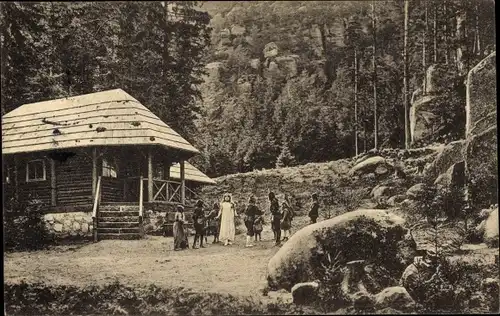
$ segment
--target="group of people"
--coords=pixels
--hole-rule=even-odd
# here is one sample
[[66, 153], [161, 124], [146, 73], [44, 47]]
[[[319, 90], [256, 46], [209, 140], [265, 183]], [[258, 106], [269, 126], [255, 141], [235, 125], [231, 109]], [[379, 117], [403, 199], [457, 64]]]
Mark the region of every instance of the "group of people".
[[[197, 250], [199, 241], [199, 248], [204, 248], [203, 242], [207, 243], [207, 236], [214, 235], [213, 244], [223, 240], [224, 246], [231, 245], [235, 238], [236, 231], [235, 224], [235, 219], [240, 216], [236, 211], [231, 195], [226, 192], [221, 203], [215, 203], [207, 216], [203, 207], [204, 204], [200, 199], [195, 205], [192, 218], [195, 234], [194, 240], [192, 248]], [[278, 247], [284, 241], [288, 240], [291, 234], [292, 221], [295, 215], [289, 194], [285, 194], [284, 200], [280, 208], [279, 202], [274, 193], [270, 191], [269, 195], [271, 219], [271, 225], [274, 236], [275, 243]], [[264, 212], [257, 207], [255, 196], [251, 196], [245, 209], [243, 219], [246, 229], [246, 247], [253, 247], [252, 240], [261, 241], [264, 222]], [[179, 205], [175, 214], [175, 221], [173, 226], [174, 244], [174, 250], [179, 250], [189, 248], [187, 227], [187, 223], [183, 206]], [[309, 215], [312, 223], [316, 223], [319, 214], [318, 211], [319, 207], [317, 194], [312, 194], [312, 205]]]

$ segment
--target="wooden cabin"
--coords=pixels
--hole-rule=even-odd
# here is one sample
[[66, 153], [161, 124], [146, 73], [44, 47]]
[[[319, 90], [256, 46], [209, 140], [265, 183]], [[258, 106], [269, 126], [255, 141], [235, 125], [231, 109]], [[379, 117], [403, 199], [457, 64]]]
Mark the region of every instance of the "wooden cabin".
[[[198, 150], [138, 101], [121, 89], [112, 90], [72, 97], [23, 105], [2, 117], [2, 142], [4, 195], [8, 198], [14, 197], [20, 200], [41, 199], [47, 213], [92, 212], [95, 240], [127, 233], [128, 227], [132, 238], [140, 234], [143, 213], [146, 206], [177, 203], [186, 204], [186, 194], [193, 193], [186, 187], [186, 181], [195, 184], [211, 184], [215, 182], [185, 161], [197, 154]], [[138, 225], [117, 225], [126, 220]]]

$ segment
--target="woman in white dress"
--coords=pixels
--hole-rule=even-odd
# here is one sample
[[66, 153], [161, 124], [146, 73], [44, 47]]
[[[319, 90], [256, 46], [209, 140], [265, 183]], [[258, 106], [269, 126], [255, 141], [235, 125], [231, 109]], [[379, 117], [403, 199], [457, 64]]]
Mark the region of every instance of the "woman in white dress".
[[235, 238], [235, 218], [237, 214], [235, 210], [234, 204], [231, 200], [231, 194], [225, 194], [223, 200], [220, 204], [220, 208], [219, 213], [217, 217], [219, 219], [220, 217], [220, 223], [219, 240], [224, 241], [224, 246], [232, 244]]

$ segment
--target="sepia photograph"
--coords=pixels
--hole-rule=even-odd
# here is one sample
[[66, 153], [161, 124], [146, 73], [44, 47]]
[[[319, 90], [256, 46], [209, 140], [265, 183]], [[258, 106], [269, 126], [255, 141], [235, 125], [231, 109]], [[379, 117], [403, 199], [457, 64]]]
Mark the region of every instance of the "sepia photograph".
[[495, 0], [366, 0], [360, 1], [0, 1], [1, 91], [4, 312], [8, 316], [180, 315], [350, 315], [383, 314], [500, 314], [496, 56]]

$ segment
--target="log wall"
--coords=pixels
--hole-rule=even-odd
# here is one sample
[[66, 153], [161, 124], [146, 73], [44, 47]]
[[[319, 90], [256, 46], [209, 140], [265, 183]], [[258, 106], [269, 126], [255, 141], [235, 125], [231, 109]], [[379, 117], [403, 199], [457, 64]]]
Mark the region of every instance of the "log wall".
[[64, 162], [56, 162], [57, 204], [58, 205], [82, 205], [92, 203], [92, 158], [82, 153], [77, 153], [76, 155], [68, 159]]

